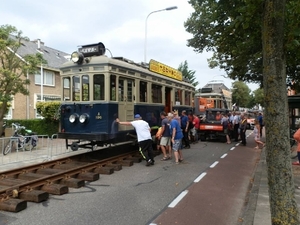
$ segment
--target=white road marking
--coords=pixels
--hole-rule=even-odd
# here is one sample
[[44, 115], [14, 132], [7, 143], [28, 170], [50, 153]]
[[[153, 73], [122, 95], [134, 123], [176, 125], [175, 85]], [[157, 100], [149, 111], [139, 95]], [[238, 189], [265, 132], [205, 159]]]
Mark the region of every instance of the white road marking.
[[210, 167], [211, 168], [215, 167], [219, 162], [217, 161], [213, 163]]
[[235, 147], [233, 147], [230, 149], [231, 151], [235, 149]]
[[175, 198], [168, 206], [170, 208], [174, 208], [184, 197], [188, 192], [188, 190], [186, 190], [182, 192], [181, 191], [180, 195]]
[[208, 173], [204, 172], [198, 176], [194, 181], [196, 183], [200, 181], [200, 180]]
[[223, 155], [219, 158], [225, 158], [227, 156], [227, 152], [226, 154]]

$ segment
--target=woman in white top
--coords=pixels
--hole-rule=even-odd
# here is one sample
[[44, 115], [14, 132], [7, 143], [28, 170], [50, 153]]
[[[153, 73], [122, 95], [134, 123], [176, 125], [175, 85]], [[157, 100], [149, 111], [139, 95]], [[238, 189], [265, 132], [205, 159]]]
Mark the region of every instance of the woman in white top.
[[255, 124], [254, 129], [254, 139], [256, 143], [256, 145], [255, 149], [259, 149], [259, 144], [261, 144], [263, 148], [265, 145], [265, 143], [260, 140], [260, 125], [257, 119], [255, 119], [254, 124]]

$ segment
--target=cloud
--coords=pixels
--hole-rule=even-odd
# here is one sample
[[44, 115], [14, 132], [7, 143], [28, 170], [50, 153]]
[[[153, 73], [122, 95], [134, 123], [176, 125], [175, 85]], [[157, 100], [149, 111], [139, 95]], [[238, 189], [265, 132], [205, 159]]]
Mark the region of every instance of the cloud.
[[[184, 24], [194, 9], [188, 4], [188, 1], [178, 0], [124, 0], [120, 1], [104, 0], [63, 0], [41, 1], [25, 0], [15, 0], [13, 1], [8, 1], [0, 7], [1, 21], [2, 24], [9, 24], [14, 26], [23, 31], [24, 36], [28, 37], [32, 40], [39, 38], [48, 46], [71, 54], [80, 45], [102, 42], [111, 52], [113, 56], [121, 56], [139, 62], [144, 61], [144, 57], [145, 51], [148, 62], [151, 58], [178, 69], [179, 64], [186, 60], [190, 70], [194, 70], [201, 88], [203, 86], [214, 77], [226, 74], [218, 69], [209, 69], [207, 59], [211, 57], [211, 53], [205, 52], [201, 54], [197, 53], [191, 48], [187, 47], [187, 39], [193, 37], [185, 31]], [[178, 6], [176, 10], [153, 12], [171, 6]], [[230, 87], [232, 81], [226, 79], [226, 85]], [[147, 40], [146, 52], [144, 47], [146, 40]], [[147, 39], [145, 37], [145, 31], [147, 31]], [[109, 51], [106, 55], [110, 56]]]

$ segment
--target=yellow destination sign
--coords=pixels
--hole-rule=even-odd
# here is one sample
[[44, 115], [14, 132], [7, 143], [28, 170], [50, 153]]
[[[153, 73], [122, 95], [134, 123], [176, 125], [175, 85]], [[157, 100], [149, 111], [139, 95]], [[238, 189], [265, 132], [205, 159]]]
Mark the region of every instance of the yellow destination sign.
[[151, 58], [149, 65], [149, 70], [156, 73], [172, 78], [178, 80], [182, 81], [182, 73], [179, 71], [175, 69], [164, 64], [158, 62], [152, 59]]

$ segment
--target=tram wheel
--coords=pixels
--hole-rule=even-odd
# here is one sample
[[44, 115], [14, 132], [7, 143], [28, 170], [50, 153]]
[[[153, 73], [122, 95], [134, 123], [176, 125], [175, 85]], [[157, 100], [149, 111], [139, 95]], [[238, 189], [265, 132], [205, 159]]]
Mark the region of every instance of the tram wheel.
[[77, 142], [72, 142], [71, 146], [70, 146], [72, 151], [77, 151], [79, 147]]

